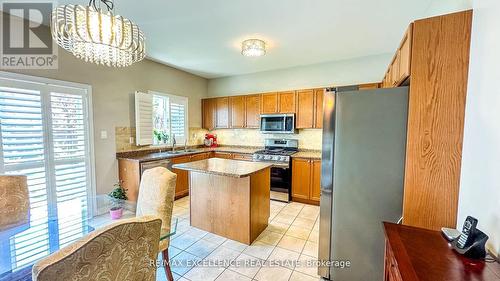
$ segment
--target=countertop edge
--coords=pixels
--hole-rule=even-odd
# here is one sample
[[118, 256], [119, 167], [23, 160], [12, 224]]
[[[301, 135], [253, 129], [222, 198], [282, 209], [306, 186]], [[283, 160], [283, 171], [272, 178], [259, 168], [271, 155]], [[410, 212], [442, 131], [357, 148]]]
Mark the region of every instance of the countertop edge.
[[[266, 166], [254, 171], [247, 173], [242, 174], [228, 173], [223, 172], [219, 171], [215, 171], [190, 167], [186, 167], [187, 164], [190, 164], [194, 162], [189, 162], [188, 163], [184, 163], [176, 164], [172, 165], [172, 169], [173, 168], [186, 171], [196, 172], [215, 175], [231, 177], [236, 178], [241, 178], [248, 177], [261, 171], [272, 167], [272, 164], [265, 164]], [[231, 159], [224, 159], [227, 160], [243, 162], [247, 163], [248, 161], [233, 160]], [[206, 158], [205, 160], [193, 161], [195, 162], [204, 161], [206, 161]], [[257, 163], [261, 164], [265, 163], [259, 162]]]

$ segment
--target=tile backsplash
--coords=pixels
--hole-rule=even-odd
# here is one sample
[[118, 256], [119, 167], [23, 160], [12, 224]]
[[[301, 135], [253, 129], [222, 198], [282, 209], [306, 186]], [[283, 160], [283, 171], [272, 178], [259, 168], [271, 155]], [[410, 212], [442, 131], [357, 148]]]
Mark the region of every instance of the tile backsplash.
[[[146, 150], [151, 148], [153, 146], [135, 146], [135, 140], [136, 134], [135, 127], [115, 127], [115, 132], [116, 152], [121, 152], [135, 150]], [[192, 146], [195, 145], [199, 145], [203, 144], [203, 140], [205, 135], [207, 131], [201, 128], [189, 128], [189, 138], [188, 145]], [[132, 136], [134, 139], [134, 143], [130, 144], [130, 139]], [[178, 144], [181, 146], [184, 144]]]
[[[265, 138], [273, 138], [280, 139], [285, 138], [298, 140], [300, 149], [321, 150], [322, 140], [322, 129], [307, 129], [299, 130], [297, 134], [262, 134], [258, 129], [219, 129], [211, 131], [211, 133], [217, 134], [219, 144], [222, 145], [245, 146], [263, 146]], [[130, 144], [130, 138], [136, 136], [135, 127], [116, 127], [115, 130], [116, 148], [116, 152], [121, 152], [135, 150], [151, 149], [151, 146], [136, 146], [135, 143]], [[189, 128], [189, 138], [188, 145], [202, 145], [205, 134], [209, 131], [201, 128]]]
[[302, 149], [321, 150], [322, 142], [322, 129], [307, 129], [299, 130], [297, 134], [262, 134], [258, 129], [218, 129], [211, 132], [217, 134], [219, 144], [227, 145], [256, 146], [264, 146], [264, 139], [270, 138], [281, 139], [285, 138], [290, 139], [297, 139], [299, 144], [299, 148]]

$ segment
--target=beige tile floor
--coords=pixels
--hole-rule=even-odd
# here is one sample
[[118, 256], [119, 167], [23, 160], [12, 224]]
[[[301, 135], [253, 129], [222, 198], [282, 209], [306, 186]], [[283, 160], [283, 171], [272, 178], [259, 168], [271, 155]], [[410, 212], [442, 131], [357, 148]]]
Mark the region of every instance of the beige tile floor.
[[[271, 212], [268, 227], [250, 246], [189, 226], [189, 197], [185, 197], [175, 201], [173, 214], [178, 220], [177, 233], [172, 237], [169, 252], [173, 274], [175, 280], [207, 281], [214, 280], [263, 280], [275, 281], [320, 280], [315, 267], [306, 266], [308, 261], [317, 259], [319, 222], [319, 207], [293, 202], [288, 204], [279, 202], [271, 201], [270, 206]], [[159, 268], [157, 274], [157, 280], [166, 280], [163, 268]]]

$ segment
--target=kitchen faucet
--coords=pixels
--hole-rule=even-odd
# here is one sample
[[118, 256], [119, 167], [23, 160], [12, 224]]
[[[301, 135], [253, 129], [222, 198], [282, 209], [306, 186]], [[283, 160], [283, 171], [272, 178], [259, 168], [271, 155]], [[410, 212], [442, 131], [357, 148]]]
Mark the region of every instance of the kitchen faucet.
[[172, 137], [172, 152], [175, 152], [175, 148], [176, 144], [175, 134], [173, 134]]

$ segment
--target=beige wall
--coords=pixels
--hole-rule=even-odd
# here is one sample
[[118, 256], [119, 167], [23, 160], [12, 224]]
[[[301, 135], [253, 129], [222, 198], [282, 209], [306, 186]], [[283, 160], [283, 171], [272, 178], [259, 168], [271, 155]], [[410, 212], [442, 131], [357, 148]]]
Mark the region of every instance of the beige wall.
[[299, 89], [321, 87], [348, 85], [376, 82], [381, 81], [393, 55], [392, 53], [381, 55], [371, 56], [346, 60], [283, 69], [242, 75], [212, 79], [208, 83], [208, 96], [222, 96], [285, 90]]
[[500, 89], [497, 84], [500, 79], [500, 52], [500, 38], [498, 34], [500, 4], [499, 0], [474, 0], [474, 11], [472, 27], [471, 48], [468, 83], [468, 92], [466, 105], [462, 163], [458, 211], [457, 226], [461, 228], [466, 217], [470, 215], [478, 219], [478, 228], [485, 232], [490, 237], [487, 246], [496, 255], [500, 255], [500, 175], [499, 171], [500, 161], [500, 127], [498, 122], [500, 118]]
[[[207, 80], [203, 78], [151, 61], [145, 60], [126, 68], [111, 68], [87, 63], [75, 58], [66, 51], [59, 49], [59, 69], [53, 70], [13, 71], [20, 73], [49, 78], [86, 84], [92, 86], [94, 133], [95, 137], [94, 141], [95, 149], [97, 193], [104, 193], [110, 191], [118, 178], [117, 162], [115, 158], [115, 127], [134, 127], [134, 105], [133, 92], [138, 91], [145, 91], [150, 90], [188, 97], [189, 109], [189, 127], [201, 127], [201, 98], [207, 96]], [[108, 139], [100, 139], [100, 132], [103, 130], [107, 131]]]

